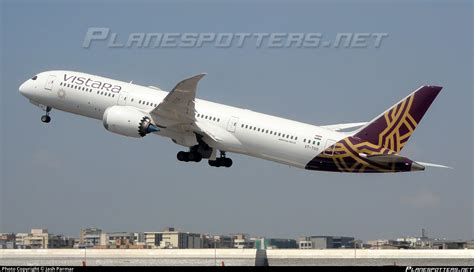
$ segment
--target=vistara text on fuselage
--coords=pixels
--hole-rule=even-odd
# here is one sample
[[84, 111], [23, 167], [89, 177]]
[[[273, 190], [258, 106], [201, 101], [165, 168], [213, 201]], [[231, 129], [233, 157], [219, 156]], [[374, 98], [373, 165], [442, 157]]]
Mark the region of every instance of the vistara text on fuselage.
[[94, 75], [79, 72], [58, 70], [42, 72], [25, 81], [19, 88], [20, 93], [46, 112], [40, 119], [47, 124], [51, 121], [50, 110], [55, 109], [100, 120], [108, 131], [121, 135], [138, 138], [153, 134], [169, 138], [175, 143], [188, 149], [177, 154], [178, 161], [197, 162], [207, 158], [209, 165], [216, 167], [229, 167], [233, 164], [227, 153], [238, 153], [304, 169], [325, 171], [359, 173], [403, 172], [424, 170], [426, 166], [443, 166], [433, 164], [416, 162], [400, 155], [399, 153], [442, 88], [437, 86], [422, 86], [369, 122], [365, 122], [317, 126], [195, 98], [198, 81], [206, 74], [199, 74], [179, 82], [171, 92], [166, 92], [157, 87], [147, 87]]

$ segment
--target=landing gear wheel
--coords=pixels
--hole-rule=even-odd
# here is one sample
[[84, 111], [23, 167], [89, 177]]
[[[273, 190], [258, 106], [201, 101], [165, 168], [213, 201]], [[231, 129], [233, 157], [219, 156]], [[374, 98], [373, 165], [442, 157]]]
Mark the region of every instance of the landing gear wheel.
[[199, 153], [194, 153], [195, 158], [194, 156], [194, 162], [200, 162], [202, 159], [202, 155]]
[[209, 160], [208, 163], [210, 166], [217, 167], [226, 167], [228, 168], [232, 166], [232, 160], [229, 158], [224, 157], [220, 157], [213, 161], [214, 160]]
[[41, 121], [44, 123], [49, 123], [51, 121], [51, 117], [48, 115], [44, 115], [41, 117]]
[[194, 152], [187, 152], [181, 151], [177, 153], [177, 158], [179, 161], [183, 161], [187, 162], [191, 161], [195, 162], [199, 162], [202, 160], [202, 156], [200, 153]]
[[208, 163], [209, 165], [215, 167], [219, 167], [220, 166], [217, 162], [217, 160], [209, 160]]
[[177, 153], [177, 159], [180, 161], [185, 161], [187, 157], [187, 153], [182, 151], [181, 151]]
[[231, 167], [233, 162], [232, 161], [230, 158], [225, 158], [223, 162], [223, 166], [227, 167], [227, 168]]
[[188, 152], [187, 155], [189, 161], [200, 162], [202, 159], [202, 155], [196, 152]]

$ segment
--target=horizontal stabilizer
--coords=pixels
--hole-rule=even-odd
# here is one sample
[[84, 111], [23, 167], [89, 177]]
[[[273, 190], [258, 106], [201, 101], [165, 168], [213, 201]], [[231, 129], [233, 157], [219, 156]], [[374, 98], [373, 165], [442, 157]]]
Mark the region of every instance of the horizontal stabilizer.
[[424, 162], [421, 162], [417, 161], [417, 163], [426, 167], [431, 167], [442, 168], [453, 169], [452, 167], [443, 165], [436, 164]]
[[367, 124], [367, 122], [360, 122], [356, 123], [349, 123], [339, 124], [320, 126], [320, 127], [331, 130], [336, 131], [338, 131], [346, 129], [351, 129], [355, 128], [360, 127]]
[[373, 155], [365, 156], [366, 159], [376, 163], [382, 164], [399, 163], [403, 163], [407, 161], [407, 157], [406, 159], [405, 157], [393, 154], [392, 155], [388, 154], [383, 154], [385, 155]]
[[374, 163], [381, 165], [390, 166], [394, 166], [398, 165], [402, 167], [409, 167], [410, 171], [423, 171], [425, 168], [425, 166], [411, 160], [405, 157], [394, 154], [369, 155], [362, 156], [362, 154], [360, 154], [361, 156]]

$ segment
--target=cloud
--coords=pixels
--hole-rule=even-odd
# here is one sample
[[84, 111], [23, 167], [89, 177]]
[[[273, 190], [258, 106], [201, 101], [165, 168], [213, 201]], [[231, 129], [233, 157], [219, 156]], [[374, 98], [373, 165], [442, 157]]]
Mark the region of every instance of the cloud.
[[437, 207], [440, 203], [440, 196], [432, 192], [426, 191], [420, 191], [412, 195], [404, 196], [401, 197], [400, 201], [414, 208], [421, 209], [433, 208]]

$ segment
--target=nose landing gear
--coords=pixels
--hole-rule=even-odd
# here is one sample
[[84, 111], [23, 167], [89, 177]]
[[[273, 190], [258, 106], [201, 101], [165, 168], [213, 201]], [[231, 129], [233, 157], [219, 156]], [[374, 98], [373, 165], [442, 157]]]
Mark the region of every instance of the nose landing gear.
[[51, 110], [51, 107], [46, 107], [46, 114], [42, 116], [41, 117], [41, 121], [44, 123], [49, 123], [51, 120], [51, 116], [50, 118], [49, 114]]

